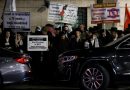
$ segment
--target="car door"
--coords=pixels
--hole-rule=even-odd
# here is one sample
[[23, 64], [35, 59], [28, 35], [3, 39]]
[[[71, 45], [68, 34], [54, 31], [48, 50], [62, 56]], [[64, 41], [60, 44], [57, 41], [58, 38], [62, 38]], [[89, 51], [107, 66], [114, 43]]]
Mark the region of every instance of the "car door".
[[117, 47], [117, 53], [116, 51], [117, 55], [117, 61], [120, 66], [121, 70], [121, 73], [126, 75], [127, 73], [127, 75], [130, 74], [130, 38], [127, 39], [120, 43]]

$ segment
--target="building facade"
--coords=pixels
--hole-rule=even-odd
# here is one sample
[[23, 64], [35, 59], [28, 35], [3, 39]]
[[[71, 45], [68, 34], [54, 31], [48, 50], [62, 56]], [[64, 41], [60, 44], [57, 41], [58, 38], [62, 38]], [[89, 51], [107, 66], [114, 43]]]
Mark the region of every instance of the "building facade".
[[[16, 0], [16, 11], [25, 12], [30, 12], [31, 15], [30, 18], [31, 31], [34, 31], [35, 27], [38, 26], [43, 26], [47, 24], [48, 23], [55, 24], [55, 22], [52, 22], [48, 21], [48, 7], [45, 6], [45, 4], [44, 0]], [[80, 23], [85, 22], [85, 23], [87, 27], [88, 28], [94, 26], [95, 26], [95, 24], [91, 24], [91, 15], [90, 6], [91, 4], [102, 3], [112, 3], [118, 1], [116, 0], [50, 0], [50, 3], [54, 3], [69, 4], [73, 4], [77, 6], [79, 11], [77, 12], [80, 14], [78, 14], [80, 18], [79, 17], [79, 21]], [[130, 7], [130, 1], [128, 0], [118, 0], [120, 7], [120, 15], [121, 19], [120, 23], [105, 23], [105, 28], [109, 29], [110, 28], [113, 26], [117, 26], [120, 30], [122, 30], [124, 26], [124, 22], [125, 8], [125, 4], [128, 3], [128, 7]], [[5, 0], [0, 0], [0, 15], [1, 17], [4, 9]], [[0, 23], [4, 20], [0, 19]]]

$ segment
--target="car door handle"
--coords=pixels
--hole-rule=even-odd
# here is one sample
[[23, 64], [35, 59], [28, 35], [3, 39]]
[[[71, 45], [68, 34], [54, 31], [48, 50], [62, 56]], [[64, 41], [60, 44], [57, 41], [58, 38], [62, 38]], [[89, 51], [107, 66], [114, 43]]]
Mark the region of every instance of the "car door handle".
[[128, 55], [129, 56], [130, 58], [130, 55]]
[[121, 58], [125, 56], [119, 56]]

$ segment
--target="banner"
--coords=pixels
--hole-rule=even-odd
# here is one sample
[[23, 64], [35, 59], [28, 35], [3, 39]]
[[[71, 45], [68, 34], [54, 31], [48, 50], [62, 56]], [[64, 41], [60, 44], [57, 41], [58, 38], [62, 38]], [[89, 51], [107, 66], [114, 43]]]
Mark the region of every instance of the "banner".
[[78, 7], [77, 7], [73, 5], [58, 4], [50, 4], [49, 10], [48, 13], [48, 21], [56, 22], [60, 22], [73, 24], [76, 23], [77, 19], [77, 17]]
[[7, 28], [19, 30], [21, 30], [25, 31], [30, 29], [30, 13], [28, 12], [17, 12], [13, 11], [15, 12], [4, 12], [4, 21], [3, 25], [5, 25], [2, 27]]
[[95, 23], [110, 22], [120, 22], [120, 10], [118, 4], [114, 3], [106, 3], [102, 4], [97, 4], [91, 5], [91, 17], [92, 15], [91, 19], [91, 23], [95, 24]]
[[28, 51], [47, 51], [48, 49], [48, 36], [46, 35], [28, 35], [28, 42], [27, 47]]

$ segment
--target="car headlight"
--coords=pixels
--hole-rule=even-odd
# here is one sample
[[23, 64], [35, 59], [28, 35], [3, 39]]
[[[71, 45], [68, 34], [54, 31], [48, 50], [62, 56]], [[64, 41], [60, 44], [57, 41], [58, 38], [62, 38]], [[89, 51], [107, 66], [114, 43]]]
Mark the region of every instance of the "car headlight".
[[59, 60], [61, 63], [69, 62], [74, 60], [77, 59], [77, 56], [62, 56], [64, 57], [60, 57]]

